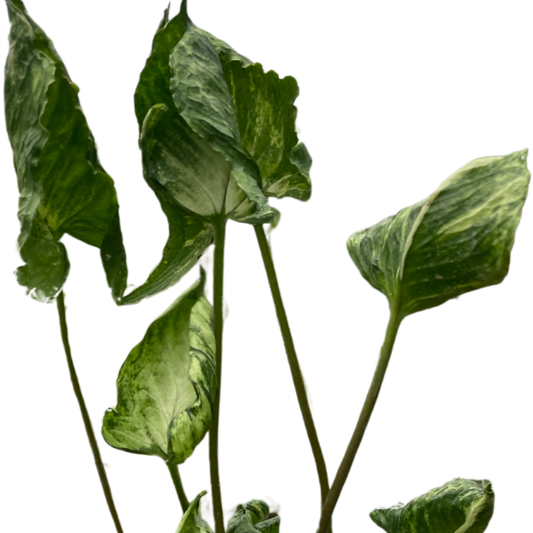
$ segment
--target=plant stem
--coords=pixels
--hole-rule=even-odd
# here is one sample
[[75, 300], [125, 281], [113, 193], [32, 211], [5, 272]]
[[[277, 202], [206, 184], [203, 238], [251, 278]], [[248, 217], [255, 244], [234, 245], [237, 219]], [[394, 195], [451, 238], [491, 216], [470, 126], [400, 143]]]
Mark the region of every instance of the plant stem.
[[396, 337], [402, 318], [397, 307], [392, 310], [387, 328], [384, 342], [382, 346], [378, 363], [368, 393], [353, 434], [323, 507], [319, 525], [317, 533], [326, 533], [334, 510], [351, 468], [376, 403], [384, 378], [390, 359]]
[[185, 513], [189, 506], [189, 502], [186, 495], [184, 490], [179, 472], [178, 466], [174, 464], [167, 464], [168, 468], [174, 484], [183, 513]]
[[305, 427], [316, 465], [321, 491], [321, 501], [323, 506], [328, 494], [329, 488], [327, 469], [308, 400], [304, 380], [299, 363], [283, 302], [269, 245], [262, 225], [254, 225], [255, 231], [269, 283], [279, 325], [284, 343], [292, 378]]
[[211, 486], [213, 502], [213, 508], [215, 523], [215, 533], [224, 533], [224, 519], [221, 495], [218, 458], [218, 437], [220, 402], [222, 367], [223, 309], [223, 286], [225, 233], [226, 221], [223, 217], [213, 221], [215, 240], [214, 265], [214, 322], [216, 353], [216, 372], [219, 389], [218, 394], [214, 397], [212, 422], [209, 434], [209, 453]]
[[66, 311], [64, 297], [64, 293], [61, 291], [57, 297], [57, 305], [59, 317], [62, 340], [70, 374], [72, 384], [75, 395], [78, 402], [87, 435], [93, 455], [95, 463], [108, 507], [114, 522], [117, 533], [124, 533], [116, 510], [111, 491], [96, 439], [80, 386], [72, 357], [68, 336], [68, 329], [66, 319]]

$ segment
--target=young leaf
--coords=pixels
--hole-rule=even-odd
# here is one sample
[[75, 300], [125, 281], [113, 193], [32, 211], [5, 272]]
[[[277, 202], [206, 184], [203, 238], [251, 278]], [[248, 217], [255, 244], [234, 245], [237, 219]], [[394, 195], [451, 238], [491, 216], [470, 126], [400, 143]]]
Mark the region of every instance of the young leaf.
[[441, 304], [466, 292], [500, 283], [507, 275], [515, 233], [527, 194], [530, 177], [526, 162], [527, 150], [500, 157], [488, 157], [475, 160], [461, 168], [449, 178], [428, 198], [365, 230], [354, 233], [348, 240], [349, 253], [363, 276], [372, 286], [386, 295], [391, 309], [395, 309], [403, 317]]
[[28, 14], [22, 0], [6, 0], [11, 25], [9, 54], [6, 62], [5, 95], [6, 126], [12, 147], [20, 194], [18, 215], [22, 227], [18, 242], [21, 256], [26, 264], [17, 270], [18, 281], [38, 300], [49, 301], [59, 293], [68, 275], [69, 265], [66, 249], [59, 241], [64, 234], [68, 234], [90, 245], [100, 248], [104, 269], [114, 298], [118, 299], [124, 291], [127, 275], [126, 263], [118, 215], [118, 203], [113, 181], [105, 172], [98, 160], [95, 143], [78, 99], [78, 89], [70, 79], [65, 66], [48, 37]]
[[206, 274], [202, 271], [201, 278], [166, 311], [150, 325], [143, 339], [131, 352], [122, 367], [117, 381], [118, 399], [116, 408], [107, 411], [104, 418], [102, 432], [107, 443], [114, 447], [130, 452], [159, 456], [170, 464], [183, 463], [201, 441], [210, 427], [213, 399], [218, 391], [215, 370], [213, 320], [212, 308], [203, 295]]
[[207, 493], [204, 491], [197, 496], [190, 504], [188, 509], [183, 515], [176, 533], [212, 533], [210, 526], [202, 519], [199, 507], [200, 505], [200, 499]]
[[229, 520], [228, 524], [227, 533], [255, 533], [259, 532], [268, 533], [279, 533], [280, 520], [279, 516], [268, 517], [270, 513], [268, 505], [264, 502], [260, 500], [253, 500], [243, 505], [239, 505], [233, 517]]
[[386, 509], [376, 509], [369, 514], [374, 522], [388, 533], [482, 533], [486, 530], [493, 513], [495, 496], [490, 483], [486, 480], [481, 481], [461, 479], [456, 479], [438, 488], [430, 491], [424, 495], [413, 500], [406, 505], [399, 505]]

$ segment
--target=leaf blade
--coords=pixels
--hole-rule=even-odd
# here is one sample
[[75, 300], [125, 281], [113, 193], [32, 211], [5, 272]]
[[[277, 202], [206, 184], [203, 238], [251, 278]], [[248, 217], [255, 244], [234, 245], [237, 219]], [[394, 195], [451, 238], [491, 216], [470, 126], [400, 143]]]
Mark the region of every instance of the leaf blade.
[[434, 307], [467, 292], [500, 283], [507, 274], [515, 234], [527, 194], [530, 177], [526, 161], [526, 150], [505, 156], [478, 159], [462, 167], [440, 186], [428, 199], [411, 206], [367, 229], [353, 234], [348, 241], [348, 250], [357, 267], [370, 284], [387, 296], [390, 306], [400, 305], [403, 316]]
[[[119, 298], [125, 287], [127, 270], [118, 217], [118, 202], [113, 182], [101, 166], [97, 155], [95, 142], [79, 103], [78, 89], [71, 81], [65, 66], [50, 40], [29, 15], [20, 0], [6, 0], [11, 24], [9, 53], [6, 65], [5, 91], [6, 125], [13, 150], [20, 194], [18, 217], [21, 223], [19, 250], [26, 265], [17, 271], [19, 280], [37, 300], [48, 301], [58, 294], [68, 275], [68, 259], [65, 247], [58, 242], [65, 233], [99, 249], [114, 259], [111, 263], [103, 261], [108, 283], [115, 299]], [[112, 232], [116, 238], [108, 237]]]
[[209, 428], [211, 420], [213, 399], [217, 391], [214, 353], [215, 347], [214, 340], [212, 308], [203, 295], [205, 276], [202, 270], [202, 277], [166, 311], [151, 324], [141, 342], [131, 351], [121, 369], [117, 383], [118, 396], [116, 408], [107, 411], [104, 419], [102, 433], [107, 443], [116, 448], [135, 453], [159, 456], [170, 464], [180, 464], [190, 456]]
[[376, 509], [369, 514], [374, 522], [388, 533], [483, 533], [487, 528], [493, 513], [494, 505], [494, 494], [491, 484], [486, 480], [480, 481], [461, 479], [455, 479], [411, 501], [406, 506], [398, 505], [390, 508]]
[[[121, 304], [134, 303], [175, 283], [189, 270], [213, 239], [213, 232], [206, 221], [216, 214], [223, 212], [235, 220], [251, 223], [262, 222], [273, 216], [273, 211], [266, 203], [266, 198], [258, 186], [260, 179], [258, 166], [239, 144], [238, 139], [234, 139], [236, 146], [230, 148], [238, 164], [234, 165], [231, 179], [214, 179], [212, 168], [208, 173], [198, 171], [189, 182], [176, 182], [175, 169], [180, 166], [183, 174], [184, 166], [179, 149], [182, 142], [170, 143], [171, 138], [183, 140], [190, 146], [192, 140], [197, 144], [198, 131], [187, 131], [172, 93], [171, 78], [176, 81], [170, 65], [170, 57], [175, 54], [187, 33], [196, 33], [225, 61], [236, 62], [243, 67], [253, 65], [250, 61], [238, 54], [225, 43], [195, 27], [187, 16], [186, 2], [182, 2], [179, 15], [170, 20], [166, 11], [154, 38], [151, 53], [142, 72], [135, 94], [135, 108], [141, 134], [141, 145], [145, 179], [156, 194], [169, 223], [169, 236], [161, 261], [143, 285], [121, 299]], [[285, 143], [284, 154], [290, 161], [291, 173], [284, 173], [285, 187], [297, 173], [308, 176], [311, 159], [302, 143]], [[208, 199], [204, 193], [197, 199], [196, 189], [205, 188], [214, 182], [214, 196], [220, 199], [220, 188], [225, 191], [223, 208], [218, 201], [214, 208], [205, 208]], [[169, 115], [163, 128], [165, 120], [158, 125], [148, 117], [149, 111], [166, 109]], [[222, 94], [230, 112], [233, 104], [226, 89]], [[289, 128], [293, 130], [290, 139], [297, 142], [294, 121]], [[234, 136], [239, 136], [234, 117], [231, 117]], [[266, 194], [280, 197], [284, 194], [280, 189]], [[214, 160], [217, 153], [214, 149], [207, 159]], [[274, 73], [265, 73], [261, 74], [279, 80]], [[187, 237], [182, 237], [184, 223], [186, 223]], [[287, 194], [303, 199], [299, 192]], [[199, 168], [198, 157], [192, 168]], [[202, 187], [192, 185], [202, 180]], [[158, 172], [160, 166], [169, 171]], [[294, 83], [288, 79], [279, 83]], [[295, 117], [295, 109], [291, 102], [286, 103], [293, 108]], [[197, 230], [196, 242], [193, 227]], [[257, 209], [258, 203], [264, 206]], [[293, 97], [298, 93], [296, 88]]]

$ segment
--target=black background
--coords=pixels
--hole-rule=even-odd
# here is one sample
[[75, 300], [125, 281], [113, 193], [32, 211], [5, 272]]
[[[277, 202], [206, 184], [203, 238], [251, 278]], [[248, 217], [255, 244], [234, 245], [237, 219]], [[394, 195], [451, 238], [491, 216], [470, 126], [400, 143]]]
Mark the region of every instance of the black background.
[[[528, 120], [531, 51], [523, 47], [519, 14], [482, 15], [466, 22], [446, 12], [435, 15], [419, 13], [418, 24], [403, 7], [394, 12], [314, 9], [295, 1], [283, 5], [192, 1], [194, 19], [280, 72], [295, 73], [304, 89], [299, 103], [304, 136], [316, 157], [317, 196], [309, 206], [281, 203], [287, 217], [275, 241], [280, 271], [301, 354], [316, 395], [322, 437], [332, 468], [337, 463], [367, 382], [385, 318], [384, 301], [367, 289], [343, 254], [342, 241], [349, 232], [424, 195], [461, 162], [480, 153], [504, 151], [533, 143], [533, 128]], [[505, 287], [480, 294], [406, 322], [382, 402], [337, 515], [340, 533], [373, 530], [363, 514], [374, 505], [411, 495], [458, 473], [493, 476], [502, 500], [493, 531], [508, 531], [523, 487], [521, 477], [525, 469], [531, 313], [530, 290], [532, 227], [522, 229], [511, 276]], [[3, 168], [4, 228], [4, 301], [7, 308], [4, 382], [10, 385], [4, 405], [4, 439], [12, 458], [8, 475], [13, 506], [24, 505], [23, 521], [59, 531], [109, 531], [108, 523], [67, 386], [52, 311], [26, 301], [6, 276], [17, 261], [10, 251], [15, 227], [11, 178], [6, 157]], [[286, 533], [312, 532], [316, 497], [315, 479], [289, 384], [251, 231], [231, 224], [227, 292], [234, 311], [229, 323], [224, 408], [223, 457], [226, 504], [267, 492], [282, 502]], [[58, 42], [75, 78], [83, 87], [83, 100], [102, 147], [105, 165], [120, 182], [133, 277], [140, 281], [155, 260], [164, 237], [164, 222], [139, 176], [129, 96], [160, 9], [159, 3], [109, 2], [82, 10], [69, 2], [32, 2], [33, 13]], [[95, 416], [113, 400], [112, 380], [118, 363], [152, 316], [172, 298], [174, 292], [136, 309], [115, 311], [106, 296], [95, 252], [69, 241], [76, 265], [69, 289], [74, 343], [86, 390]], [[116, 464], [113, 480], [129, 532], [171, 531], [179, 515], [161, 463], [124, 456], [106, 449], [106, 458]], [[205, 485], [204, 447], [184, 469], [191, 494]]]

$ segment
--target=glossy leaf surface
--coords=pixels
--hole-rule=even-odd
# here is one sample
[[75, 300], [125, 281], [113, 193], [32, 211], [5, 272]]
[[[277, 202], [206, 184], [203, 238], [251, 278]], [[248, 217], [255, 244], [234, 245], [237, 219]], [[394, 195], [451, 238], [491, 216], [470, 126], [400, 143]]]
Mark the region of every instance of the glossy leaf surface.
[[130, 452], [159, 456], [168, 463], [177, 464], [182, 463], [189, 457], [208, 431], [212, 417], [212, 404], [218, 388], [216, 380], [214, 352], [215, 348], [212, 307], [203, 295], [205, 276], [202, 270], [202, 278], [186, 292], [166, 311], [150, 325], [142, 341], [132, 350], [121, 369], [117, 381], [118, 399], [116, 408], [106, 411], [103, 426], [103, 436], [111, 446]]
[[386, 509], [376, 509], [369, 515], [374, 522], [388, 533], [483, 533], [486, 529], [493, 514], [495, 497], [490, 482], [485, 480], [481, 481], [461, 479], [456, 479], [439, 488], [434, 489], [410, 502], [405, 506], [399, 505]]
[[212, 530], [208, 524], [202, 519], [200, 511], [200, 499], [207, 493], [204, 491], [197, 496], [190, 504], [188, 509], [183, 515], [176, 533], [212, 533]]
[[68, 234], [90, 245], [100, 248], [107, 279], [115, 299], [119, 298], [125, 287], [127, 275], [126, 263], [118, 216], [118, 202], [113, 182], [99, 163], [94, 140], [78, 101], [78, 88], [70, 79], [66, 68], [46, 34], [31, 18], [20, 0], [6, 0], [11, 25], [9, 54], [6, 62], [5, 93], [6, 124], [14, 156], [20, 194], [18, 215], [22, 227], [18, 242], [21, 256], [26, 264], [17, 270], [18, 281], [38, 300], [47, 301], [56, 296], [61, 289], [68, 275], [69, 265], [66, 249], [59, 241], [64, 234]]
[[530, 177], [526, 162], [527, 150], [500, 157], [488, 157], [475, 160], [460, 169], [444, 182], [430, 197], [367, 229], [353, 234], [348, 241], [349, 253], [363, 276], [372, 286], [387, 296], [391, 309], [395, 308], [404, 316], [436, 306], [469, 291], [500, 283], [507, 275], [515, 234], [527, 194]]

